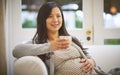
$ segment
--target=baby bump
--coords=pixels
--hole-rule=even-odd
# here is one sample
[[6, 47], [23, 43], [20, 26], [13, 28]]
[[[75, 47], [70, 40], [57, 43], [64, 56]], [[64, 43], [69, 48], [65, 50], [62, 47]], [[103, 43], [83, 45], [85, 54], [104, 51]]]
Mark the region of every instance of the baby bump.
[[55, 67], [55, 75], [87, 75], [83, 72], [82, 72], [81, 68], [79, 67], [81, 67], [80, 58], [75, 58], [77, 59], [73, 59], [65, 61], [62, 63], [61, 64], [61, 65]]

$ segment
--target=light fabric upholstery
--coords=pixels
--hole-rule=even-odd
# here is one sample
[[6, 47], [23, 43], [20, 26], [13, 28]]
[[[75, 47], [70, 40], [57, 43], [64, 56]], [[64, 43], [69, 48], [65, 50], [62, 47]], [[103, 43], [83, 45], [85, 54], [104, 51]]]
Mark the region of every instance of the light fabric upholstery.
[[20, 58], [15, 61], [14, 70], [15, 75], [48, 75], [47, 69], [43, 61], [39, 58], [35, 56], [25, 56]]

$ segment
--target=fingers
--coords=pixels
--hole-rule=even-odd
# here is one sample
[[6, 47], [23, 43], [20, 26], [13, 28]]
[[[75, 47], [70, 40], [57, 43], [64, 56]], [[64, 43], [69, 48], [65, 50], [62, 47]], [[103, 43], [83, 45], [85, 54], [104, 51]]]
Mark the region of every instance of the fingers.
[[90, 60], [92, 59], [81, 59], [81, 61], [79, 62], [83, 63], [81, 67], [82, 71], [87, 72], [91, 72], [93, 70], [93, 66], [92, 62], [94, 62]]
[[69, 42], [68, 40], [64, 39], [57, 39], [51, 42], [52, 47], [51, 45], [52, 49], [56, 50], [60, 50], [67, 49], [68, 48], [70, 43]]
[[68, 41], [65, 39], [59, 39], [58, 42], [58, 48], [61, 49], [65, 49], [69, 47], [69, 41]]
[[82, 63], [86, 62], [86, 59], [82, 59], [81, 58], [80, 63]]
[[91, 64], [87, 64], [83, 69], [83, 71], [87, 72], [91, 71], [92, 67]]

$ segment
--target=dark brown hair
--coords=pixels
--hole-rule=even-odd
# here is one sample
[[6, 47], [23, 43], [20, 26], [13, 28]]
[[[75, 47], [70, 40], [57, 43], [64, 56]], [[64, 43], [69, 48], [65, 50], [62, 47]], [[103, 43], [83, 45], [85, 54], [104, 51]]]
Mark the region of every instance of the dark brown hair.
[[[57, 3], [53, 2], [48, 2], [44, 4], [43, 4], [40, 9], [38, 13], [37, 20], [37, 31], [35, 35], [34, 36], [32, 41], [34, 42], [32, 43], [40, 44], [47, 43], [47, 38], [48, 40], [46, 25], [46, 20], [50, 14], [52, 9], [55, 7], [58, 7], [59, 8], [62, 15], [62, 26], [59, 30], [59, 35], [69, 36], [67, 35], [69, 35], [65, 27], [64, 18], [63, 17], [63, 13], [61, 8]], [[83, 48], [81, 44], [77, 39], [72, 37], [72, 41], [78, 45], [82, 50]]]

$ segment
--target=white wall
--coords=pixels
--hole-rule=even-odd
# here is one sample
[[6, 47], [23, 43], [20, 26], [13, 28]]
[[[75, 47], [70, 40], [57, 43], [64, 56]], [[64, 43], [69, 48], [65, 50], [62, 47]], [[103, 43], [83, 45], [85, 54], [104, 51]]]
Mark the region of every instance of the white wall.
[[120, 45], [114, 46], [116, 45], [103, 45], [105, 46], [101, 45], [94, 45], [92, 46], [88, 46], [90, 55], [95, 59], [97, 65], [99, 65], [103, 70], [107, 72], [112, 68], [119, 66], [120, 68]]
[[7, 75], [15, 75], [13, 74], [14, 70], [14, 67], [13, 69], [14, 65], [14, 58], [12, 54], [13, 49], [15, 46], [16, 45], [21, 42], [28, 39], [31, 39], [34, 33], [35, 33], [35, 29], [27, 30], [29, 29], [22, 29], [21, 20], [21, 0], [7, 0], [6, 3], [6, 24], [5, 28], [6, 32], [6, 50], [7, 64]]

